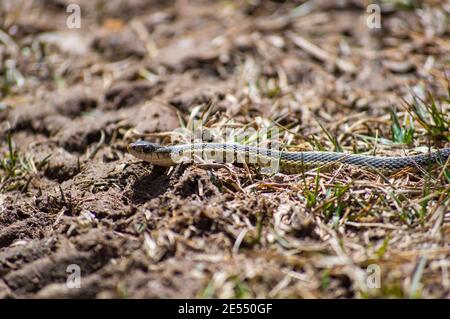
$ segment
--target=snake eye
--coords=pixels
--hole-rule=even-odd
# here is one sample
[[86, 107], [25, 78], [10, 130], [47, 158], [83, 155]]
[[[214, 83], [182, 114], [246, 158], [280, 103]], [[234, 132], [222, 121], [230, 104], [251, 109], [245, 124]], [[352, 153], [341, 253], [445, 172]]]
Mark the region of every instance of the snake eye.
[[138, 151], [138, 145], [135, 143], [130, 143], [128, 146], [128, 150], [131, 151]]
[[139, 141], [129, 144], [128, 149], [135, 152], [140, 153], [147, 151], [147, 149], [149, 145], [149, 143], [145, 141]]

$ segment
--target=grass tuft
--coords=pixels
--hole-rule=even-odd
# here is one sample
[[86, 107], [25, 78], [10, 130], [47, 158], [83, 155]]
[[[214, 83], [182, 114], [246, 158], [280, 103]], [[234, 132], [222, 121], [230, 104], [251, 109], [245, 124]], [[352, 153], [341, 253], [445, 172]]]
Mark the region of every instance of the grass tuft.
[[426, 131], [429, 136], [434, 140], [443, 140], [450, 141], [450, 113], [443, 107], [447, 107], [450, 102], [450, 90], [447, 96], [441, 101], [437, 101], [430, 91], [427, 91], [425, 100], [414, 94], [413, 97], [412, 102], [405, 101], [407, 111]]
[[410, 116], [406, 116], [402, 125], [400, 122], [398, 116], [395, 110], [391, 107], [390, 112], [391, 120], [392, 124], [391, 125], [392, 141], [395, 143], [407, 144], [408, 145], [412, 144], [415, 130], [414, 129], [414, 123]]

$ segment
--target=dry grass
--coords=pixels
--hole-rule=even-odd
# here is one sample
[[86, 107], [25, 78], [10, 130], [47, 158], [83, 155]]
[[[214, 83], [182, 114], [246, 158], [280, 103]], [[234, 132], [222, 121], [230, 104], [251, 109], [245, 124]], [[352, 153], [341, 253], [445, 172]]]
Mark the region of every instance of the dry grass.
[[[175, 168], [158, 175], [158, 170], [133, 160], [125, 152], [126, 143], [142, 137], [165, 144], [185, 141], [200, 131], [214, 133], [227, 141], [246, 131], [245, 141], [255, 140], [259, 133], [276, 128], [279, 135], [273, 136], [285, 150], [323, 150], [378, 155], [401, 155], [425, 152], [450, 145], [450, 94], [448, 62], [450, 43], [448, 24], [449, 8], [434, 2], [390, 1], [383, 12], [383, 29], [371, 31], [365, 27], [365, 3], [356, 1], [357, 13], [349, 3], [342, 8], [314, 1], [278, 4], [268, 1], [258, 4], [223, 1], [204, 6], [193, 5], [186, 17], [180, 8], [162, 10], [161, 27], [142, 28], [140, 16], [133, 23], [146, 54], [110, 62], [105, 52], [89, 51], [89, 59], [46, 50], [45, 68], [52, 76], [33, 73], [19, 60], [26, 57], [32, 65], [40, 59], [36, 47], [17, 39], [21, 51], [14, 52], [15, 44], [0, 43], [0, 87], [4, 108], [13, 110], [24, 98], [31, 100], [44, 91], [75, 85], [99, 87], [99, 108], [107, 104], [104, 92], [116, 82], [145, 82], [162, 89], [149, 100], [115, 109], [101, 108], [105, 116], [118, 116], [105, 124], [83, 150], [77, 153], [81, 173], [58, 186], [58, 194], [84, 194], [69, 213], [61, 203], [55, 224], [67, 222], [60, 234], [72, 240], [72, 232], [81, 237], [92, 228], [111, 231], [115, 240], [128, 240], [137, 245], [120, 251], [121, 262], [115, 261], [101, 269], [103, 275], [112, 277], [110, 286], [95, 291], [92, 296], [164, 296], [237, 298], [256, 297], [291, 298], [448, 298], [450, 291], [449, 267], [450, 255], [450, 162], [421, 169], [406, 169], [392, 175], [346, 167], [314, 169], [295, 175], [263, 175], [256, 168], [239, 165], [199, 165]], [[41, 186], [34, 187], [30, 180], [48, 181], [41, 171], [53, 159], [45, 157], [34, 163], [32, 153], [20, 144], [20, 139], [32, 140], [35, 130], [12, 127], [1, 144], [0, 187], [3, 196], [43, 198]], [[177, 113], [179, 129], [141, 132], [136, 128], [141, 122], [133, 120], [141, 106], [155, 101]], [[93, 217], [97, 211], [83, 207], [86, 202], [111, 202], [115, 216]], [[132, 166], [140, 184], [120, 180]], [[174, 44], [190, 38], [197, 44], [180, 52]], [[69, 61], [63, 69], [55, 68], [50, 58]], [[125, 198], [116, 209], [116, 193], [102, 198], [114, 190]], [[59, 139], [46, 131], [38, 133], [53, 141]], [[202, 18], [202, 26], [192, 25], [192, 17]], [[16, 21], [4, 18], [9, 24], [24, 23], [19, 14]], [[88, 118], [89, 112], [82, 112], [75, 120]], [[142, 274], [146, 284], [132, 282]], [[3, 124], [12, 120], [10, 115], [0, 117]], [[218, 32], [216, 19], [223, 24]], [[32, 213], [42, 209], [33, 206]]]

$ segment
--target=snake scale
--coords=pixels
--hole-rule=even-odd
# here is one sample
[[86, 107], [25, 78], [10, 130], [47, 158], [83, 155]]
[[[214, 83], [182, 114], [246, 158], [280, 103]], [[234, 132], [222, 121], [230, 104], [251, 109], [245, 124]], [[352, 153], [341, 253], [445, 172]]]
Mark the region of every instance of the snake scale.
[[436, 163], [445, 164], [450, 155], [450, 147], [437, 150], [433, 152], [421, 155], [409, 156], [385, 157], [342, 153], [338, 152], [325, 152], [313, 151], [297, 152], [281, 151], [232, 143], [197, 143], [169, 146], [165, 146], [145, 141], [139, 141], [129, 144], [128, 149], [132, 155], [142, 160], [147, 161], [159, 166], [171, 166], [181, 163], [192, 162], [196, 159], [221, 163], [239, 162], [264, 167], [271, 166], [273, 170], [288, 174], [300, 173], [306, 169], [335, 164], [341, 164], [388, 172], [393, 172], [408, 167], [421, 167]]

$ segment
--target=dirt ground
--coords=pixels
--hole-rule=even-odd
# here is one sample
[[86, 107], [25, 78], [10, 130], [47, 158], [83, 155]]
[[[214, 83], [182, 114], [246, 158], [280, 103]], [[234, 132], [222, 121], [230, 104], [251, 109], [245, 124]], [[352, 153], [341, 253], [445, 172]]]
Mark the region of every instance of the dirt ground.
[[[58, 0], [14, 1], [0, 2], [0, 265], [0, 298], [207, 298], [363, 298], [394, 297], [450, 298], [450, 171], [441, 165], [426, 170], [408, 169], [389, 176], [367, 170], [342, 167], [329, 171], [310, 171], [295, 175], [264, 175], [240, 165], [212, 168], [186, 164], [169, 170], [138, 160], [127, 153], [127, 144], [140, 138], [165, 144], [170, 143], [170, 132], [201, 119], [206, 127], [251, 127], [257, 129], [275, 124], [282, 130], [282, 147], [293, 150], [323, 150], [384, 155], [402, 155], [450, 146], [450, 93], [448, 87], [450, 52], [449, 2], [442, 1], [386, 1], [381, 8], [380, 28], [368, 28], [367, 1], [241, 1]], [[81, 28], [69, 29], [67, 5], [77, 3], [81, 9]], [[81, 288], [70, 288], [70, 264], [80, 267]], [[417, 104], [429, 111], [422, 119]]]

